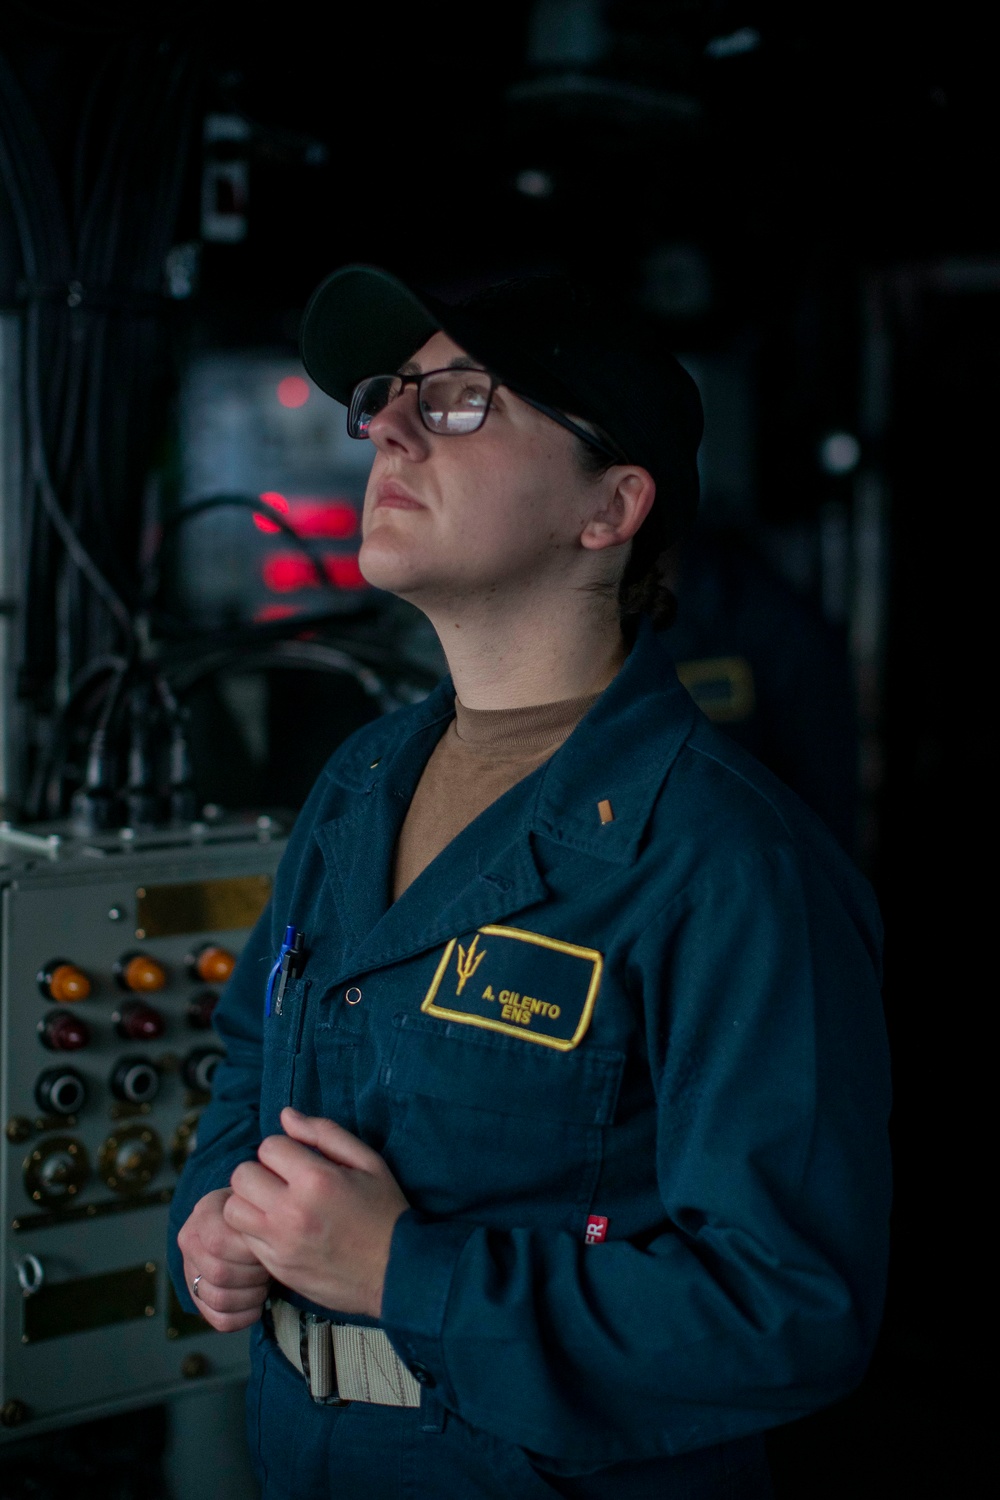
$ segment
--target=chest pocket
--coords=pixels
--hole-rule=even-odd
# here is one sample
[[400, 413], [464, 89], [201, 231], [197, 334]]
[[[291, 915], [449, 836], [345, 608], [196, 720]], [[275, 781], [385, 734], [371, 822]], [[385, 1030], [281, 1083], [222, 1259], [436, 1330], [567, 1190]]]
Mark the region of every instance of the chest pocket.
[[589, 1209], [601, 1164], [604, 1130], [612, 1121], [624, 1063], [624, 1054], [588, 1047], [562, 1053], [546, 1047], [527, 1047], [521, 1039], [407, 1013], [395, 1019], [395, 1041], [380, 1080], [390, 1105], [392, 1128], [384, 1153], [414, 1205], [432, 1214], [474, 1216], [482, 1223], [576, 1229]]
[[264, 1135], [280, 1132], [280, 1110], [293, 1101], [296, 1069], [301, 1053], [302, 1031], [311, 982], [307, 977], [290, 981], [282, 998], [281, 1013], [274, 1010], [264, 1020], [264, 1053], [261, 1098], [261, 1127]]

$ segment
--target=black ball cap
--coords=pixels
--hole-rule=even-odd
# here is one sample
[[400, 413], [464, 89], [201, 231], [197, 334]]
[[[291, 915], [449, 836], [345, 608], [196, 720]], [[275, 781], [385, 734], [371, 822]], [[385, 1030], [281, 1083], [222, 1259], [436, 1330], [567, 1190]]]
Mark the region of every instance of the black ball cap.
[[397, 370], [437, 331], [442, 331], [517, 394], [597, 424], [612, 438], [627, 460], [649, 469], [657, 485], [657, 499], [649, 519], [665, 547], [691, 528], [698, 502], [697, 451], [703, 428], [701, 400], [695, 383], [679, 363], [630, 312], [602, 305], [581, 287], [561, 276], [534, 276], [498, 284], [456, 305], [419, 295], [391, 273], [376, 267], [352, 264], [335, 271], [318, 287], [306, 309], [301, 330], [301, 353], [306, 370], [318, 386], [346, 406], [357, 383], [368, 376]]

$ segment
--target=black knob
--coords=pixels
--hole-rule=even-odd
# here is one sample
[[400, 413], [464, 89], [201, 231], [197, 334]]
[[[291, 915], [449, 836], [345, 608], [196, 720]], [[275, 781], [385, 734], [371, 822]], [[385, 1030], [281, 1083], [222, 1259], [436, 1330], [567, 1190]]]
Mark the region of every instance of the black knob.
[[35, 1098], [39, 1108], [43, 1112], [66, 1116], [75, 1115], [81, 1110], [86, 1100], [86, 1086], [84, 1078], [73, 1068], [54, 1068], [41, 1073], [35, 1085]]
[[135, 1104], [150, 1102], [154, 1099], [159, 1089], [160, 1077], [156, 1068], [148, 1059], [133, 1056], [122, 1058], [115, 1067], [110, 1080], [111, 1092], [120, 1100]]
[[184, 1081], [189, 1088], [206, 1093], [210, 1091], [212, 1078], [216, 1068], [222, 1057], [222, 1053], [213, 1048], [196, 1048], [191, 1051], [184, 1060], [182, 1069]]

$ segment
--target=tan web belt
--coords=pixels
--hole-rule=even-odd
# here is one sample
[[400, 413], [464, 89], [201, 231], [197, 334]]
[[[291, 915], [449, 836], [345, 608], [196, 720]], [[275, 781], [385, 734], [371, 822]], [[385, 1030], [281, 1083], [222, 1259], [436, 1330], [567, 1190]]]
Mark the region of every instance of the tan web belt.
[[283, 1354], [308, 1383], [311, 1396], [317, 1401], [361, 1401], [389, 1406], [419, 1408], [421, 1387], [396, 1353], [384, 1331], [377, 1328], [338, 1324], [300, 1310], [282, 1299], [272, 1298], [271, 1309], [276, 1341]]

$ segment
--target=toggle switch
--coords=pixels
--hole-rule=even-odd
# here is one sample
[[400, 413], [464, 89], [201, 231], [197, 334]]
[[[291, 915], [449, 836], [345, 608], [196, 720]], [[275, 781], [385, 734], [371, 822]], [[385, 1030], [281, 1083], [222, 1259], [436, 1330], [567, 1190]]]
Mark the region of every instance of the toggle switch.
[[71, 1067], [59, 1067], [47, 1070], [40, 1075], [36, 1083], [34, 1093], [37, 1106], [43, 1113], [64, 1116], [74, 1116], [81, 1110], [86, 1101], [86, 1084], [81, 1074]]
[[187, 962], [190, 971], [194, 977], [211, 984], [224, 984], [232, 973], [236, 963], [235, 955], [223, 947], [213, 944], [206, 944], [188, 957]]
[[168, 979], [166, 968], [159, 961], [144, 953], [132, 952], [122, 956], [114, 966], [114, 974], [119, 985], [124, 989], [132, 992], [147, 993], [157, 992], [166, 986]]
[[52, 959], [37, 972], [36, 979], [40, 990], [45, 997], [59, 1003], [74, 1003], [88, 998], [92, 992], [92, 982], [84, 971], [66, 959]]
[[155, 1040], [163, 1036], [166, 1029], [165, 1019], [161, 1013], [145, 1001], [126, 1001], [113, 1017], [119, 1035], [128, 1040], [146, 1042]]
[[113, 1070], [110, 1080], [110, 1090], [116, 1098], [126, 1103], [139, 1104], [151, 1102], [159, 1091], [160, 1075], [155, 1066], [146, 1058], [132, 1056], [122, 1058]]
[[42, 1044], [51, 1050], [62, 1051], [74, 1051], [82, 1049], [90, 1043], [91, 1037], [90, 1029], [82, 1019], [76, 1015], [63, 1011], [51, 1012], [37, 1027]]
[[45, 1278], [45, 1271], [41, 1261], [35, 1254], [29, 1253], [20, 1257], [15, 1263], [15, 1268], [19, 1285], [23, 1296], [27, 1298], [36, 1294], [42, 1288]]

